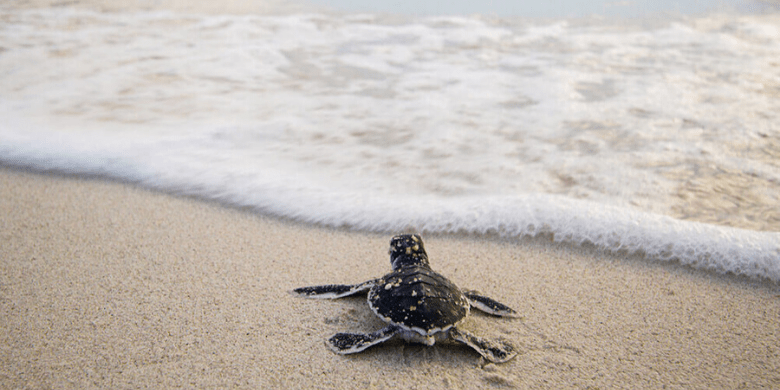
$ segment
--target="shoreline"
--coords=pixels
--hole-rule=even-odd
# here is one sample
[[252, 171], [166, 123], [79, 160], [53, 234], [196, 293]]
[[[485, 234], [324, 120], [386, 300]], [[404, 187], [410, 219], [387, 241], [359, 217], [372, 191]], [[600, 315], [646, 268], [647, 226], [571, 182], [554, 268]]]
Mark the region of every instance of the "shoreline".
[[517, 358], [505, 364], [488, 364], [467, 348], [454, 345], [422, 346], [393, 341], [350, 356], [334, 355], [322, 341], [337, 331], [371, 331], [381, 326], [360, 297], [330, 301], [299, 299], [288, 293], [294, 287], [327, 283], [355, 283], [388, 273], [387, 247], [390, 235], [354, 232], [282, 221], [210, 202], [149, 191], [124, 183], [10, 169], [0, 168], [2, 222], [0, 284], [3, 346], [0, 355], [2, 387], [138, 387], [142, 386], [348, 388], [378, 387], [471, 388], [480, 386], [537, 387], [775, 387], [780, 385], [780, 351], [776, 342], [780, 329], [777, 284], [731, 275], [720, 275], [683, 266], [550, 243], [540, 238], [515, 241], [471, 236], [425, 235], [432, 266], [463, 288], [477, 289], [516, 309], [522, 317], [513, 321], [473, 313], [462, 326], [478, 335], [510, 339], [522, 350]]

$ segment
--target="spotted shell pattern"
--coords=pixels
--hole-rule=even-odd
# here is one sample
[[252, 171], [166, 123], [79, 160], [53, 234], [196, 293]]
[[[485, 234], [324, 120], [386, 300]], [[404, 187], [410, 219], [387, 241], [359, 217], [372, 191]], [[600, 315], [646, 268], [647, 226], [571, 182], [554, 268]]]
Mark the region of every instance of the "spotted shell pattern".
[[417, 332], [424, 336], [429, 336], [441, 331], [445, 331], [455, 325], [469, 314], [469, 302], [459, 288], [445, 277], [425, 267], [405, 267], [387, 274], [378, 280], [368, 293], [368, 302], [372, 310], [386, 322]]

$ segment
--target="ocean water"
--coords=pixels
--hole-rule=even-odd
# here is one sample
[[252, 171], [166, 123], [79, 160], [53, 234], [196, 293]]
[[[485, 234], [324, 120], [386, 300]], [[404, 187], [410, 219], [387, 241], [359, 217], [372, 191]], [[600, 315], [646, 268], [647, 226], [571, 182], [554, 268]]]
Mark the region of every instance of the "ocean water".
[[780, 280], [780, 14], [736, 12], [639, 18], [525, 18], [470, 15], [428, 16], [319, 12], [211, 15], [165, 11], [105, 13], [73, 8], [20, 9], [0, 8], [0, 164], [114, 178], [148, 187], [212, 199], [303, 222], [373, 231], [461, 232], [519, 237], [545, 234], [569, 244], [590, 243], [610, 251], [640, 252], [652, 260], [674, 260], [700, 268]]
[[715, 12], [729, 12], [754, 13], [775, 10], [780, 4], [775, 0], [593, 0], [586, 1], [578, 0], [560, 0], [540, 2], [505, 0], [472, 1], [466, 0], [397, 0], [392, 2], [377, 0], [303, 0], [311, 5], [337, 12], [350, 12], [389, 13], [422, 16], [465, 15], [479, 14], [506, 17], [543, 18], [599, 17], [620, 18], [643, 18], [666, 15], [691, 15]]

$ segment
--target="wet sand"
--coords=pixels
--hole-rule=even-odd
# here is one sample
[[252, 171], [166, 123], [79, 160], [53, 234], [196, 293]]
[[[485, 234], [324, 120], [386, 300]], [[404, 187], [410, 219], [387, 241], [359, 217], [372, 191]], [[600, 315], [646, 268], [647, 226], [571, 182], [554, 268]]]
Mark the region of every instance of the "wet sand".
[[355, 355], [339, 356], [327, 349], [323, 340], [339, 331], [371, 331], [382, 327], [361, 297], [332, 300], [306, 300], [288, 293], [295, 286], [329, 283], [358, 283], [390, 271], [387, 249], [391, 234], [367, 234], [282, 221], [213, 203], [148, 191], [120, 183], [2, 169], [0, 175], [0, 388], [238, 387], [243, 388], [584, 388], [588, 387], [675, 388], [770, 388], [780, 386], [780, 289], [775, 283], [713, 273], [636, 257], [605, 254], [591, 248], [572, 248], [551, 243], [548, 237], [515, 241], [473, 236], [424, 236], [433, 267], [463, 287], [476, 289], [517, 309], [521, 319], [503, 319], [475, 313], [462, 326], [475, 334], [508, 339], [520, 348], [520, 356], [505, 364], [489, 364], [469, 348], [454, 344], [429, 347], [392, 341]]

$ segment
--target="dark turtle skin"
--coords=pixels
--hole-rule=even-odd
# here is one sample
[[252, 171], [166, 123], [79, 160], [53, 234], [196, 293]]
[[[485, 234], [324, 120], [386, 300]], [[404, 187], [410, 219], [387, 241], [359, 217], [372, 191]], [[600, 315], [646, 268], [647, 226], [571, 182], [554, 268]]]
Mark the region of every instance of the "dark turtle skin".
[[312, 298], [339, 298], [368, 290], [368, 304], [375, 314], [389, 325], [385, 328], [369, 334], [339, 333], [328, 339], [328, 345], [335, 352], [341, 354], [355, 353], [390, 339], [397, 335], [409, 341], [432, 345], [437, 341], [450, 339], [468, 345], [488, 360], [499, 363], [508, 361], [516, 355], [516, 349], [508, 342], [483, 339], [458, 329], [457, 325], [468, 315], [471, 307], [497, 316], [516, 317], [517, 313], [507, 306], [475, 292], [462, 290], [445, 277], [431, 269], [421, 237], [417, 234], [396, 236], [392, 238], [389, 253], [393, 271], [380, 278], [354, 285], [327, 285], [296, 288], [293, 292], [301, 296]]

